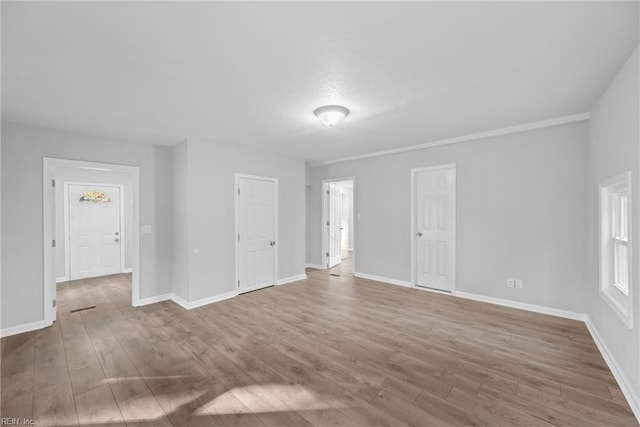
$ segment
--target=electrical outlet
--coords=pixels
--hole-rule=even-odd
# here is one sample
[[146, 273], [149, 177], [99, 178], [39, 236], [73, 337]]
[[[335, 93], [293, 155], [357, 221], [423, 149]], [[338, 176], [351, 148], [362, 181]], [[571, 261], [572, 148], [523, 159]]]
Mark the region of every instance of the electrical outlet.
[[507, 287], [509, 288], [513, 288], [515, 287], [515, 283], [513, 278], [508, 278], [507, 281]]
[[523, 280], [521, 279], [516, 279], [515, 282], [515, 288], [518, 289], [523, 289]]

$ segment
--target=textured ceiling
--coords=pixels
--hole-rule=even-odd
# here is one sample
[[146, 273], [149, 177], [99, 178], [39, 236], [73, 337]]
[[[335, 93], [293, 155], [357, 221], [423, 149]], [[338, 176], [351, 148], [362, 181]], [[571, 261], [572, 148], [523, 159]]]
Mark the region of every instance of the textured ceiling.
[[[190, 137], [269, 150], [318, 161], [373, 152], [589, 111], [590, 107], [638, 43], [638, 2], [557, 2], [339, 3], [240, 3], [172, 2], [110, 3], [2, 2], [2, 119], [161, 144], [173, 144]], [[311, 112], [325, 103], [346, 105], [352, 113], [336, 128], [323, 127]]]

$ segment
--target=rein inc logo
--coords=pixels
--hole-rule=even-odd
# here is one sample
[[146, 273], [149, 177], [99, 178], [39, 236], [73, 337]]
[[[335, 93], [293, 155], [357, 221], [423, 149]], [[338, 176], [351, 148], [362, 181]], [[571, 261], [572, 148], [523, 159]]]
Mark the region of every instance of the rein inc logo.
[[15, 425], [13, 426], [22, 425], [35, 425], [35, 421], [33, 419], [27, 418], [15, 418], [4, 417], [0, 418], [0, 426], [9, 425]]

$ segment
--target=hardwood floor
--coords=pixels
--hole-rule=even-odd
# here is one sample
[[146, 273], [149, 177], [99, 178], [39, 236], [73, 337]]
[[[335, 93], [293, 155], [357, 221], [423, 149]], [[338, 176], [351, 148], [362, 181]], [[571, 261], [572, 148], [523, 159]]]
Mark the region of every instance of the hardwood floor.
[[[189, 311], [169, 301], [139, 308], [130, 307], [130, 276], [122, 275], [65, 283], [58, 288], [59, 320], [50, 328], [1, 339], [2, 377], [1, 416], [34, 419], [37, 425], [270, 426], [436, 426], [453, 425], [528, 426], [571, 425], [577, 426], [638, 425], [618, 387], [583, 323], [359, 279], [350, 275], [330, 276], [327, 271], [308, 270], [309, 279], [292, 284], [265, 289]], [[74, 312], [70, 310], [96, 305], [94, 309]]]
[[343, 249], [342, 251], [340, 264], [330, 269], [330, 274], [341, 276], [344, 275], [353, 275], [354, 268], [353, 267], [353, 251]]

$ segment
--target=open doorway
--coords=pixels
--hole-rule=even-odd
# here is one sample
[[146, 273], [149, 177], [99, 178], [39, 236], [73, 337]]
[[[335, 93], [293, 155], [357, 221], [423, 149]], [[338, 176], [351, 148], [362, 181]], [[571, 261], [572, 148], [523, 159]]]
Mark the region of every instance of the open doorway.
[[58, 310], [82, 309], [89, 306], [117, 301], [128, 306], [138, 305], [140, 293], [139, 274], [140, 247], [139, 234], [139, 167], [59, 159], [45, 158], [43, 164], [44, 275], [45, 321], [49, 323], [56, 320]]
[[354, 220], [355, 178], [342, 178], [331, 180], [323, 180], [322, 184], [323, 200], [323, 240], [323, 264], [333, 276], [353, 275], [355, 268], [355, 225]]

